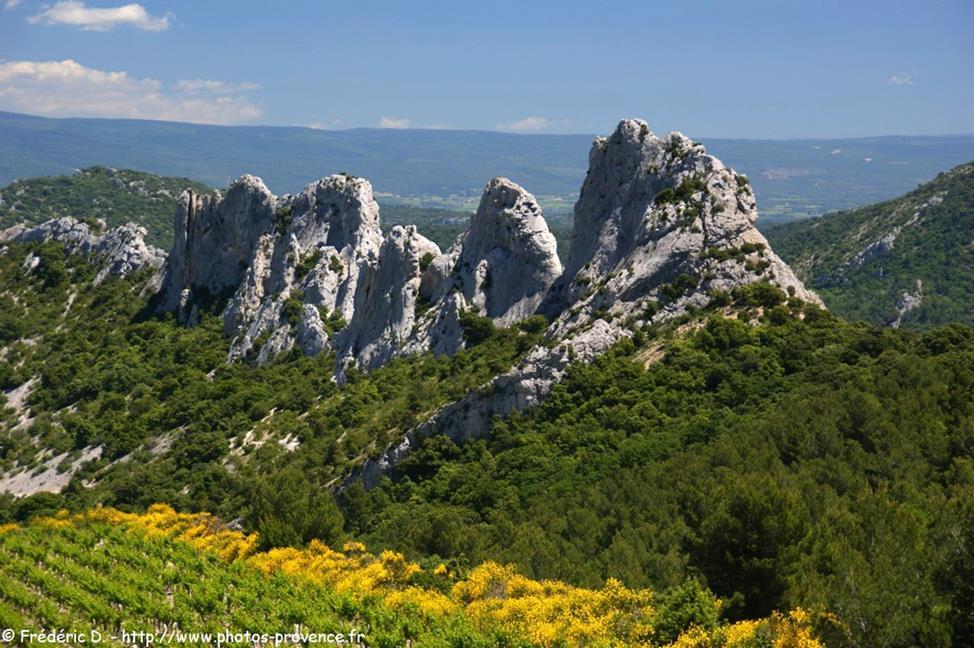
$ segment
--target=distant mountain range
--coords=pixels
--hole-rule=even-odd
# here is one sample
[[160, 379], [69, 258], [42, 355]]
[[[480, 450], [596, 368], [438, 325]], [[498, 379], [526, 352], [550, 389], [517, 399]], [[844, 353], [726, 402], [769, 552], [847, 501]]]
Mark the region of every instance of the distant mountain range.
[[[488, 180], [495, 176], [508, 176], [536, 195], [550, 217], [570, 211], [587, 168], [591, 135], [520, 135], [480, 131], [359, 129], [328, 131], [299, 127], [238, 126], [232, 127], [149, 121], [102, 119], [52, 119], [0, 112], [0, 184], [22, 177], [73, 173], [76, 168], [105, 165], [187, 177], [219, 188], [246, 172], [258, 174], [275, 193], [296, 192], [311, 178], [344, 171], [371, 179], [381, 203], [429, 207], [472, 209]], [[950, 136], [899, 136], [853, 139], [783, 140], [703, 139], [707, 149], [752, 180], [764, 226], [887, 199], [911, 189], [945, 169], [974, 158], [974, 135]]]
[[828, 307], [847, 319], [863, 319], [875, 324], [921, 328], [955, 322], [974, 324], [974, 165], [973, 161], [940, 174], [932, 181], [897, 199], [774, 228], [768, 237], [773, 247], [795, 270], [806, 284], [820, 294]]

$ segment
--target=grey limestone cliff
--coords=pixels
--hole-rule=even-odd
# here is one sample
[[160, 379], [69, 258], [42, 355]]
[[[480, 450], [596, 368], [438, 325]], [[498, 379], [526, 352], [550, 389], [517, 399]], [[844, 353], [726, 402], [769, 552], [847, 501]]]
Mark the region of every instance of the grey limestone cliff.
[[183, 323], [194, 323], [199, 307], [211, 306], [217, 297], [230, 295], [222, 314], [225, 333], [232, 338], [230, 360], [249, 359], [264, 363], [298, 346], [304, 353], [336, 352], [338, 377], [350, 364], [372, 370], [398, 355], [424, 352], [453, 353], [465, 346], [459, 317], [468, 310], [491, 318], [499, 325], [506, 326], [532, 315], [561, 270], [554, 240], [532, 195], [511, 181], [499, 178], [489, 182], [470, 228], [446, 254], [412, 227], [394, 227], [384, 239], [381, 233], [378, 208], [368, 181], [339, 173], [309, 185], [299, 195], [276, 197], [255, 177], [245, 176], [230, 186], [226, 196], [183, 193], [175, 216], [176, 237], [158, 303], [160, 311], [176, 311]]

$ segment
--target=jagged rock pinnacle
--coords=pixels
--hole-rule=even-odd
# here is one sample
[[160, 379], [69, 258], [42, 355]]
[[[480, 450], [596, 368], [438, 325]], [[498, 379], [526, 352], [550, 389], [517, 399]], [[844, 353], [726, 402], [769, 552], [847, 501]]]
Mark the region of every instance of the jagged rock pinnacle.
[[[296, 345], [307, 353], [335, 350], [339, 377], [350, 363], [371, 370], [398, 355], [423, 352], [452, 353], [465, 346], [460, 317], [471, 311], [506, 327], [540, 312], [552, 321], [547, 336], [570, 343], [603, 319], [599, 334], [611, 341], [629, 333], [620, 323], [651, 324], [707, 304], [715, 293], [762, 280], [777, 284], [803, 300], [818, 301], [768, 247], [755, 227], [756, 205], [749, 183], [680, 132], [659, 137], [641, 120], [622, 120], [611, 136], [596, 139], [590, 153], [590, 167], [575, 207], [572, 249], [564, 269], [536, 199], [523, 188], [505, 177], [489, 181], [469, 227], [445, 254], [411, 227], [396, 227], [383, 239], [370, 183], [342, 173], [309, 184], [299, 195], [275, 198], [258, 178], [246, 175], [232, 185], [224, 197], [183, 194], [177, 211], [175, 243], [167, 268], [161, 308], [179, 311], [181, 321], [192, 321], [196, 305], [230, 290], [232, 297], [223, 313], [225, 333], [233, 338], [230, 359], [269, 360]], [[603, 349], [603, 341], [585, 340], [580, 349]]]

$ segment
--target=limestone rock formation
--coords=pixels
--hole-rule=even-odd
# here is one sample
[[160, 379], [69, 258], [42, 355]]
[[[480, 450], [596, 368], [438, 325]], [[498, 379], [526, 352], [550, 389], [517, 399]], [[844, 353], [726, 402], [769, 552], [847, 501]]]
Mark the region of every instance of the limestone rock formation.
[[505, 178], [495, 178], [488, 183], [469, 227], [446, 253], [441, 255], [428, 251], [427, 264], [421, 264], [417, 307], [423, 314], [417, 317], [412, 335], [399, 347], [398, 353], [415, 353], [430, 350], [436, 353], [454, 354], [465, 345], [460, 319], [463, 313], [470, 312], [490, 318], [499, 326], [510, 326], [534, 314], [549, 288], [561, 273], [561, 264], [557, 254], [556, 242], [541, 214], [541, 209], [534, 197], [520, 186]]
[[104, 222], [100, 222], [93, 226], [70, 217], [51, 219], [32, 228], [18, 225], [0, 232], [0, 241], [37, 242], [57, 241], [63, 243], [68, 254], [82, 254], [101, 267], [93, 283], [97, 285], [110, 275], [122, 277], [144, 268], [160, 269], [166, 261], [166, 253], [145, 243], [146, 229], [130, 223], [106, 231]]
[[561, 275], [562, 267], [557, 255], [557, 244], [541, 214], [541, 209], [533, 196], [521, 187], [505, 178], [495, 178], [488, 183], [468, 230], [462, 234], [449, 258], [454, 263], [449, 277], [436, 283], [427, 298], [435, 301], [451, 290], [456, 290], [462, 295], [467, 306], [492, 319], [500, 326], [506, 326], [532, 315], [553, 282]]
[[199, 196], [188, 192], [181, 196], [175, 220], [175, 242], [158, 302], [160, 311], [176, 311], [182, 323], [195, 323], [197, 309], [233, 292], [222, 314], [225, 334], [232, 338], [230, 358], [266, 362], [297, 347], [307, 354], [336, 351], [338, 378], [352, 364], [367, 370], [381, 366], [397, 355], [426, 352], [453, 353], [465, 346], [459, 317], [468, 310], [490, 317], [504, 327], [531, 315], [561, 271], [554, 240], [532, 195], [502, 177], [489, 182], [470, 228], [446, 254], [412, 227], [395, 227], [382, 239], [378, 208], [367, 180], [339, 174], [308, 185], [300, 195], [275, 198], [257, 177], [245, 176], [232, 185], [226, 195]]
[[[359, 288], [377, 262], [382, 241], [377, 205], [373, 198], [371, 185], [363, 179], [339, 173], [310, 184], [297, 196], [285, 196], [276, 201], [275, 228], [261, 234], [249, 266], [223, 315], [225, 333], [234, 337], [231, 347], [231, 358], [244, 358], [257, 353], [259, 362], [266, 361], [291, 348], [294, 340], [292, 329], [301, 324], [301, 349], [329, 350], [322, 313], [334, 323], [351, 321], [354, 315]], [[304, 306], [312, 306], [320, 312], [317, 321]]]
[[166, 269], [159, 310], [176, 311], [182, 323], [193, 321], [196, 308], [236, 287], [250, 264], [260, 235], [270, 230], [274, 223], [275, 198], [261, 180], [253, 176], [244, 176], [230, 186], [225, 197], [218, 192], [208, 196], [185, 190], [180, 196], [174, 219], [174, 241]]
[[674, 318], [746, 284], [767, 281], [806, 301], [820, 302], [772, 251], [754, 225], [758, 215], [750, 184], [680, 132], [657, 137], [642, 120], [623, 120], [611, 136], [596, 139], [590, 152], [590, 167], [575, 207], [571, 255], [563, 269], [553, 237], [532, 194], [504, 177], [490, 180], [468, 228], [445, 253], [411, 227], [394, 227], [383, 240], [377, 207], [369, 182], [340, 173], [308, 185], [300, 195], [275, 198], [257, 177], [245, 176], [231, 186], [225, 197], [183, 194], [176, 217], [176, 237], [159, 306], [178, 313], [182, 322], [194, 321], [194, 309], [219, 295], [233, 293], [222, 313], [225, 333], [232, 338], [230, 358], [264, 362], [296, 349], [307, 354], [334, 351], [338, 381], [350, 365], [373, 370], [399, 355], [427, 352], [453, 354], [465, 346], [462, 322], [467, 313], [489, 318], [498, 326], [509, 326], [538, 313], [550, 320], [545, 342], [529, 352], [522, 363], [438, 413], [365, 469], [366, 482], [387, 470], [419, 439], [436, 431], [461, 440], [487, 432], [491, 418], [535, 405], [561, 379], [571, 362], [590, 360], [639, 328]]
[[395, 226], [381, 246], [377, 264], [367, 267], [362, 288], [358, 292], [351, 323], [336, 336], [336, 344], [340, 345], [339, 356], [347, 362], [354, 360], [364, 369], [373, 369], [384, 364], [403, 351], [415, 331], [417, 314], [422, 314], [420, 287], [423, 272], [433, 259], [440, 256], [440, 248], [417, 232], [414, 226]]
[[199, 306], [212, 306], [215, 299], [229, 296], [229, 303], [222, 312], [225, 333], [232, 338], [230, 359], [251, 358], [263, 363], [291, 349], [296, 341], [306, 353], [319, 353], [331, 348], [322, 314], [351, 320], [359, 283], [376, 262], [381, 241], [378, 213], [369, 182], [340, 173], [310, 184], [300, 194], [275, 197], [258, 177], [244, 176], [231, 185], [226, 195], [201, 196], [187, 191], [180, 198], [175, 218], [175, 240], [158, 305], [159, 311], [176, 311], [183, 323], [193, 323]]
[[688, 306], [703, 306], [709, 301], [708, 293], [759, 281], [770, 281], [804, 300], [819, 303], [818, 297], [804, 287], [788, 266], [769, 249], [766, 240], [754, 226], [757, 216], [754, 196], [747, 179], [733, 172], [691, 140], [677, 132], [658, 138], [642, 120], [624, 120], [609, 138], [598, 138], [591, 149], [589, 170], [576, 205], [571, 253], [566, 269], [542, 308], [551, 317], [561, 315], [557, 335], [584, 325], [596, 312], [622, 317], [651, 312], [650, 319], [658, 320], [684, 313]]
[[753, 224], [758, 217], [753, 193], [747, 181], [679, 132], [657, 137], [642, 120], [624, 120], [609, 138], [597, 138], [591, 150], [589, 170], [575, 208], [572, 247], [564, 272], [551, 287], [537, 309], [553, 321], [546, 332], [547, 343], [534, 348], [520, 364], [455, 403], [446, 406], [375, 460], [367, 461], [359, 475], [369, 487], [385, 474], [422, 438], [438, 432], [459, 441], [485, 434], [492, 418], [536, 405], [561, 379], [570, 362], [588, 362], [639, 327], [677, 317], [693, 306], [705, 306], [717, 293], [765, 280], [804, 300], [820, 304], [818, 297], [804, 287], [788, 266], [773, 253]]

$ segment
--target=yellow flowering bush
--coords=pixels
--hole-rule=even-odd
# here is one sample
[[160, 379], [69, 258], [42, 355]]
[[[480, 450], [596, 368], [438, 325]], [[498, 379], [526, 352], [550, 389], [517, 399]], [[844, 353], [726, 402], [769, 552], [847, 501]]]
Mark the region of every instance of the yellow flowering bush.
[[[284, 573], [357, 598], [378, 597], [391, 609], [410, 608], [431, 616], [461, 614], [483, 629], [501, 628], [542, 646], [563, 645], [624, 646], [655, 646], [653, 620], [657, 604], [653, 591], [631, 589], [610, 578], [601, 589], [582, 588], [558, 581], [529, 579], [512, 567], [490, 562], [482, 564], [443, 592], [415, 584], [423, 569], [392, 550], [373, 555], [360, 542], [346, 542], [339, 552], [314, 539], [303, 549], [289, 547], [257, 552], [258, 536], [231, 529], [212, 515], [179, 513], [166, 505], [156, 504], [143, 513], [126, 513], [110, 508], [99, 508], [71, 516], [66, 511], [38, 520], [38, 524], [55, 527], [94, 522], [119, 525], [156, 537], [166, 537], [187, 543], [200, 551], [214, 554], [226, 562], [241, 561], [265, 574]], [[810, 613], [798, 608], [786, 614], [776, 613], [765, 619], [744, 621], [707, 630], [692, 626], [670, 644], [669, 648], [747, 648], [771, 640], [775, 648], [824, 648], [813, 633]], [[451, 574], [445, 565], [439, 564], [428, 575], [449, 587]], [[16, 529], [18, 525], [2, 525], [0, 533]]]
[[826, 648], [815, 636], [812, 623], [812, 615], [800, 607], [786, 614], [776, 612], [766, 619], [741, 621], [718, 629], [711, 635], [698, 628], [691, 628], [666, 648], [753, 648], [766, 645], [769, 640], [774, 648]]
[[626, 638], [632, 643], [648, 639], [652, 629], [648, 621], [653, 613], [653, 593], [647, 590], [630, 590], [611, 578], [601, 590], [594, 590], [576, 587], [557, 581], [534, 581], [519, 574], [511, 567], [486, 562], [472, 571], [468, 578], [457, 583], [452, 590], [452, 598], [464, 606], [465, 612], [474, 619], [490, 621], [511, 629], [537, 643], [548, 645], [566, 637], [583, 642]]

